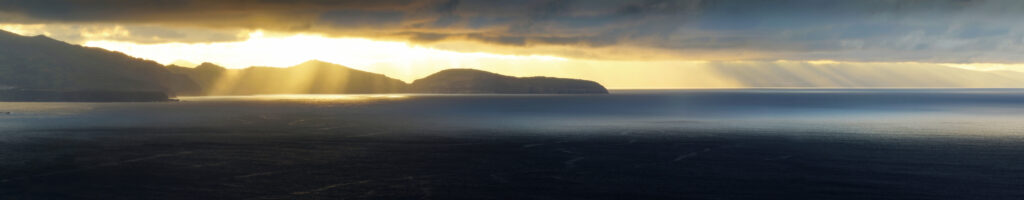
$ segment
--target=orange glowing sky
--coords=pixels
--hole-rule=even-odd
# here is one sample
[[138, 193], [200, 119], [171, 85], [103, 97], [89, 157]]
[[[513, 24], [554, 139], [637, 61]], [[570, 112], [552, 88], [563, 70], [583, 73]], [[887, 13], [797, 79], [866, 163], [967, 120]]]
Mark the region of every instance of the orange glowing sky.
[[907, 2], [873, 2], [845, 1], [828, 3], [796, 0], [775, 2], [678, 0], [674, 1], [566, 1], [544, 0], [516, 1], [441, 0], [415, 1], [301, 1], [287, 2], [197, 1], [134, 3], [130, 1], [111, 0], [105, 4], [73, 1], [46, 5], [33, 1], [11, 1], [0, 7], [0, 29], [26, 35], [44, 35], [71, 43], [117, 51], [165, 64], [210, 62], [231, 68], [255, 66], [287, 67], [310, 60], [321, 60], [411, 81], [442, 69], [472, 68], [517, 76], [549, 76], [595, 80], [611, 88], [848, 87], [911, 86], [928, 87], [1023, 87], [1024, 60], [1017, 56], [1024, 52], [1024, 24], [1019, 19], [1024, 3], [1018, 1], [965, 2], [959, 1]]

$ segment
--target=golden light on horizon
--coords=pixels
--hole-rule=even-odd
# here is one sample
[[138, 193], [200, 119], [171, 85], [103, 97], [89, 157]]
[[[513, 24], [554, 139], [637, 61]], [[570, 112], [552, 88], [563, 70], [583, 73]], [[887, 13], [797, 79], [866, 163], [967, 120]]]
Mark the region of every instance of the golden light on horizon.
[[262, 31], [252, 31], [247, 40], [234, 42], [141, 44], [129, 42], [100, 40], [96, 41], [86, 41], [81, 45], [123, 52], [133, 56], [153, 60], [163, 64], [170, 64], [177, 61], [185, 61], [195, 63], [210, 62], [230, 68], [243, 68], [253, 66], [287, 67], [311, 60], [319, 60], [344, 65], [358, 69], [373, 71], [381, 71], [372, 66], [386, 66], [403, 70], [409, 70], [414, 67], [428, 65], [444, 65], [439, 67], [461, 67], [470, 68], [486, 64], [485, 60], [526, 61], [541, 62], [556, 62], [568, 60], [560, 57], [540, 55], [507, 55], [478, 52], [471, 53], [450, 51], [412, 45], [403, 42], [381, 41], [359, 38], [332, 38], [317, 34], [299, 34], [284, 36], [269, 36]]
[[[634, 88], [657, 89], [687, 87], [709, 87], [724, 88], [741, 87], [735, 83], [717, 78], [711, 71], [702, 66], [707, 61], [635, 61], [575, 59], [544, 55], [511, 55], [480, 52], [460, 52], [419, 46], [401, 42], [375, 40], [359, 38], [333, 38], [315, 34], [304, 34], [284, 35], [253, 31], [247, 40], [234, 42], [141, 44], [129, 42], [100, 40], [83, 42], [84, 46], [96, 47], [125, 53], [132, 56], [153, 60], [163, 64], [169, 64], [182, 61], [192, 63], [210, 62], [230, 68], [243, 68], [253, 66], [288, 67], [311, 60], [319, 60], [386, 75], [409, 82], [444, 69], [455, 68], [472, 68], [514, 76], [546, 76], [595, 80], [613, 89]], [[278, 86], [283, 87], [295, 84], [289, 83]]]
[[1024, 72], [1024, 64], [1016, 64], [994, 63], [945, 63], [941, 65], [958, 68], [964, 69], [982, 71], [1015, 71]]
[[[607, 60], [573, 58], [544, 55], [514, 55], [485, 52], [461, 52], [395, 41], [383, 41], [361, 38], [333, 38], [318, 34], [285, 34], [254, 31], [249, 33], [245, 41], [198, 43], [169, 43], [145, 44], [121, 41], [97, 40], [83, 42], [84, 46], [96, 47], [123, 52], [132, 56], [153, 60], [163, 64], [212, 62], [229, 68], [243, 68], [253, 66], [286, 67], [312, 60], [319, 60], [386, 75], [406, 82], [410, 82], [441, 70], [453, 68], [473, 68], [513, 76], [545, 76], [594, 80], [612, 89], [730, 88], [754, 87], [763, 84], [792, 83], [791, 76], [805, 77], [801, 82], [822, 87], [842, 87], [848, 83], [855, 82], [852, 77], [874, 77], [878, 74], [861, 66], [890, 66], [900, 68], [904, 66], [920, 66], [951, 67], [976, 71], [1009, 70], [1022, 70], [1024, 65], [1012, 64], [969, 63], [962, 64], [899, 62], [856, 62], [829, 60], [793, 61], [786, 60], [770, 61], [743, 60], [725, 61], [681, 60]], [[828, 76], [817, 76], [819, 67], [844, 66], [848, 72], [829, 72]], [[279, 87], [302, 88], [309, 84], [297, 83], [275, 83], [268, 79], [269, 88]], [[914, 80], [923, 83], [939, 82], [943, 84], [970, 87], [986, 86], [967, 81], [969, 83]], [[722, 71], [723, 65], [742, 71]], [[884, 83], [900, 81], [904, 79], [877, 80]], [[758, 74], [754, 80], [748, 80], [750, 74]]]
[[51, 33], [41, 30], [47, 25], [43, 24], [0, 24], [0, 29], [21, 35], [37, 35], [41, 34], [46, 35], [51, 35]]

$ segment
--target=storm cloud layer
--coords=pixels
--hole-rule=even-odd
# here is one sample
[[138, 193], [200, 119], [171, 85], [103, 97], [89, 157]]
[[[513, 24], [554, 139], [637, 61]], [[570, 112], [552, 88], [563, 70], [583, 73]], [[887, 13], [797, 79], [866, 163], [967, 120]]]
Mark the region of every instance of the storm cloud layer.
[[401, 40], [444, 47], [447, 41], [469, 41], [493, 48], [517, 49], [516, 53], [541, 52], [573, 57], [620, 59], [627, 58], [730, 60], [829, 60], [849, 61], [968, 63], [972, 62], [1017, 63], [1024, 61], [1024, 19], [1024, 1], [1004, 0], [938, 0], [934, 1], [902, 0], [765, 0], [761, 1], [713, 0], [437, 0], [422, 1], [400, 0], [349, 1], [303, 0], [296, 1], [198, 0], [160, 0], [148, 1], [126, 0], [0, 0], [0, 24], [62, 24], [68, 26], [93, 26], [118, 25], [132, 36], [113, 39], [140, 42], [213, 42], [245, 39], [231, 31], [259, 29], [286, 33], [295, 32]]

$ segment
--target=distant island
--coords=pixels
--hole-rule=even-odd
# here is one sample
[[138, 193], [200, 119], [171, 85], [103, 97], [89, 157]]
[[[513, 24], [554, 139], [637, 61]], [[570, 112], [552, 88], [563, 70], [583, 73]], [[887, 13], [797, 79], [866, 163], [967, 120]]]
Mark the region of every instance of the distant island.
[[313, 60], [294, 66], [286, 68], [266, 67], [251, 67], [243, 69], [229, 69], [210, 63], [204, 63], [194, 68], [189, 68], [172, 65], [167, 67], [174, 73], [185, 75], [198, 83], [203, 90], [201, 95], [247, 95], [270, 94], [359, 94], [400, 93], [407, 92], [408, 85], [403, 81], [391, 78], [384, 75], [362, 71], [335, 64]]
[[186, 75], [197, 82], [204, 90], [203, 95], [241, 95], [264, 94], [366, 94], [389, 93], [481, 93], [504, 94], [603, 94], [608, 93], [607, 89], [593, 81], [544, 77], [530, 77], [520, 78], [502, 75], [484, 71], [469, 69], [453, 69], [445, 70], [415, 81], [411, 84], [379, 74], [362, 71], [335, 64], [313, 60], [288, 68], [254, 67], [242, 69], [229, 69], [210, 63], [204, 63], [194, 68], [181, 67], [172, 65], [167, 67], [173, 72]]
[[415, 81], [410, 85], [410, 91], [421, 93], [473, 93], [528, 94], [601, 94], [608, 93], [607, 89], [598, 83], [593, 81], [545, 77], [528, 77], [522, 78], [507, 76], [479, 70], [469, 69], [448, 69]]
[[229, 69], [210, 63], [205, 63], [193, 68], [171, 65], [165, 66], [150, 60], [135, 58], [122, 53], [70, 44], [43, 36], [28, 37], [0, 30], [0, 62], [0, 101], [166, 101], [177, 96], [285, 94], [368, 94], [391, 93], [478, 93], [523, 94], [605, 94], [609, 91], [594, 81], [545, 77], [512, 77], [478, 70], [464, 69], [445, 70], [416, 81], [411, 84], [379, 74], [353, 69], [345, 66], [314, 60], [286, 68], [262, 67], [251, 67], [243, 69]]

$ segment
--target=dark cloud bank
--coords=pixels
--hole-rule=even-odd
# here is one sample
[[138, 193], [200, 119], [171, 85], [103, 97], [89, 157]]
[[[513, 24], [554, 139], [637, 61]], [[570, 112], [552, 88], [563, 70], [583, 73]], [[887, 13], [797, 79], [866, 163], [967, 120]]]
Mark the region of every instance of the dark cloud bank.
[[[1012, 63], [1024, 61], [1019, 55], [1024, 52], [1024, 19], [1024, 1], [937, 0], [933, 1], [903, 0], [774, 0], [752, 1], [726, 0], [705, 1], [695, 0], [436, 0], [427, 1], [393, 0], [359, 1], [253, 1], [159, 0], [155, 1], [113, 0], [79, 1], [0, 0], [0, 19], [6, 23], [99, 23], [140, 24], [149, 26], [215, 29], [262, 29], [287, 32], [317, 32], [335, 35], [402, 39], [424, 43], [451, 40], [470, 40], [509, 46], [559, 45], [589, 48], [635, 47], [663, 51], [678, 56], [723, 55], [748, 59], [883, 61], [953, 62], [989, 62]], [[241, 39], [225, 36], [186, 40], [186, 42]], [[147, 34], [165, 34], [158, 30]]]

